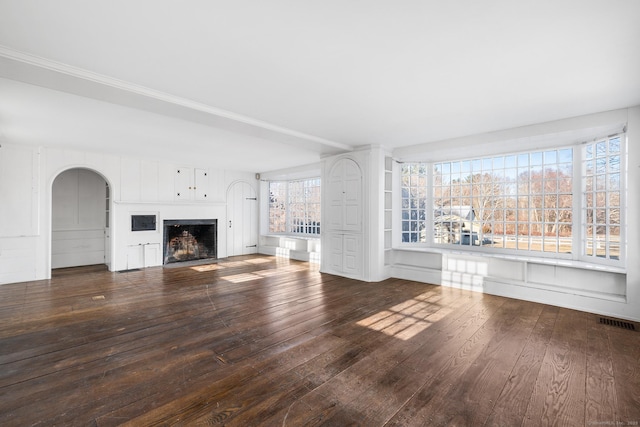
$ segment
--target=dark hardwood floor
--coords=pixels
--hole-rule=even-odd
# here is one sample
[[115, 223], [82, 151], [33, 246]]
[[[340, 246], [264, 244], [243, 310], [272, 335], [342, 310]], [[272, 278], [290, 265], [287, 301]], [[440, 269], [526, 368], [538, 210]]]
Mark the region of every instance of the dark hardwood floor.
[[235, 257], [207, 265], [111, 273], [100, 267], [57, 270], [51, 280], [0, 286], [0, 426], [224, 425], [307, 426], [421, 426], [425, 425], [494, 426], [614, 426], [640, 424], [640, 333], [598, 323], [597, 315], [455, 289], [393, 279], [380, 283], [365, 283], [319, 273], [315, 265], [266, 256]]

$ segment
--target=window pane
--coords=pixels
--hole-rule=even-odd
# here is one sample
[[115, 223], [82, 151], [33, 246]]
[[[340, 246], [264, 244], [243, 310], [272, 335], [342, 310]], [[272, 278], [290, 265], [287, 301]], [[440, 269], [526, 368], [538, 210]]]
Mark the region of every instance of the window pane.
[[321, 179], [317, 178], [301, 180], [269, 183], [270, 198], [269, 207], [269, 232], [282, 233], [307, 234], [316, 235], [320, 234], [321, 193], [320, 188]]
[[[402, 242], [426, 242], [426, 216], [425, 211], [426, 207], [427, 175], [427, 166], [423, 163], [407, 163], [402, 166], [402, 196], [403, 200], [402, 211], [402, 218], [410, 221], [403, 221], [403, 227]], [[447, 174], [452, 170], [460, 171], [460, 163], [457, 162], [453, 164], [447, 163], [433, 164], [434, 180], [439, 183], [450, 182], [450, 176]], [[440, 203], [444, 203], [449, 199], [450, 191], [450, 187], [440, 186], [433, 186], [434, 198]]]
[[[573, 148], [464, 160], [453, 163], [452, 170], [462, 172], [449, 186], [444, 182], [433, 190], [435, 207], [434, 214], [434, 243], [453, 244], [467, 246], [485, 246], [512, 250], [543, 251], [558, 252], [560, 247], [559, 239], [569, 236], [561, 250], [571, 252], [572, 190]], [[438, 165], [434, 166], [434, 175], [442, 168]], [[538, 236], [536, 241], [529, 240], [531, 235]], [[469, 175], [468, 165], [472, 167]], [[443, 194], [450, 194], [446, 199]]]
[[620, 152], [620, 146], [621, 140], [620, 136], [615, 136], [609, 140], [609, 153], [611, 154], [615, 154]]
[[618, 173], [611, 173], [609, 177], [609, 190], [613, 191], [617, 191], [621, 189], [620, 182], [620, 174]]
[[290, 232], [304, 234], [319, 234], [320, 230], [320, 180], [315, 178], [289, 182], [291, 186], [289, 193], [290, 221], [291, 227]]
[[[622, 149], [621, 145], [622, 139], [620, 135], [587, 144], [584, 148], [585, 161], [582, 170], [585, 183], [583, 214], [586, 221], [584, 232], [583, 256], [619, 261], [621, 256], [620, 250], [622, 246], [623, 236], [621, 232], [621, 206], [623, 205], [621, 187], [622, 164], [621, 159]], [[595, 164], [591, 164], [589, 158], [595, 157]]]
[[[402, 216], [408, 223], [401, 239], [406, 242], [426, 242], [426, 232], [434, 233], [431, 242], [439, 245], [480, 246], [507, 251], [519, 251], [553, 255], [576, 253], [574, 259], [589, 256], [615, 260], [619, 259], [624, 237], [621, 208], [624, 204], [624, 156], [623, 137], [616, 136], [581, 145], [581, 164], [575, 170], [583, 172], [574, 177], [574, 149], [570, 147], [522, 153], [463, 159], [432, 164], [433, 184], [430, 189], [434, 206], [427, 206], [426, 163], [404, 164], [402, 176]], [[433, 223], [426, 227], [427, 209], [433, 209]], [[575, 233], [581, 240], [580, 251], [572, 248]], [[583, 191], [579, 199], [574, 199], [574, 185]], [[583, 211], [577, 219], [573, 214], [579, 205]], [[612, 232], [615, 226], [618, 233], [614, 240]]]

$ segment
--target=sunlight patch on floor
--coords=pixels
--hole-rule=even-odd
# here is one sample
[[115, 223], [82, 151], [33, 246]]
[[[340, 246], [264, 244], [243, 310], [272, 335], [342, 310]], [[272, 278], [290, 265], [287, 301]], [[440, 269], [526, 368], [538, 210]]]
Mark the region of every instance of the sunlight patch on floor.
[[246, 262], [252, 264], [261, 264], [273, 262], [273, 260], [268, 258], [255, 258], [251, 259], [247, 259]]
[[271, 277], [281, 275], [285, 273], [279, 268], [277, 269], [260, 270], [252, 273], [262, 277]]
[[358, 325], [404, 340], [410, 339], [426, 329], [436, 321], [439, 320], [449, 313], [439, 313], [444, 310], [438, 310], [434, 312], [434, 303], [440, 296], [427, 293], [405, 301], [390, 308], [379, 312], [357, 322]]
[[200, 272], [214, 271], [219, 270], [225, 268], [224, 266], [217, 264], [209, 264], [205, 265], [201, 265], [190, 267], [190, 269]]
[[252, 280], [256, 280], [261, 278], [260, 276], [252, 273], [241, 273], [243, 274], [239, 274], [226, 276], [221, 277], [222, 280], [225, 280], [234, 283], [240, 283], [247, 282]]

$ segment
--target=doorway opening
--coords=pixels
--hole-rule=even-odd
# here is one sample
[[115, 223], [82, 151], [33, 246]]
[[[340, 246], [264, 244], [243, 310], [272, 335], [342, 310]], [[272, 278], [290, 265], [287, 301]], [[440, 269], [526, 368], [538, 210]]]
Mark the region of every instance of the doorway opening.
[[108, 182], [99, 174], [92, 170], [81, 168], [73, 168], [62, 172], [55, 179], [52, 185], [51, 263], [51, 269], [66, 269], [72, 267], [99, 265], [109, 268], [111, 259], [110, 244], [110, 216], [111, 194]]

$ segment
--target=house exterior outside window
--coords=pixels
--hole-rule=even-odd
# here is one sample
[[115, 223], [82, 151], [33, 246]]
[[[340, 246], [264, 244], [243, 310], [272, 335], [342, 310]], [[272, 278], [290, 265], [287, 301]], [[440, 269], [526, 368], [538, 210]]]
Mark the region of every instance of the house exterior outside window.
[[401, 240], [402, 244], [501, 253], [511, 253], [578, 260], [622, 266], [624, 261], [624, 199], [625, 195], [624, 134], [617, 134], [580, 145], [449, 161], [404, 163], [401, 170], [402, 196]]

